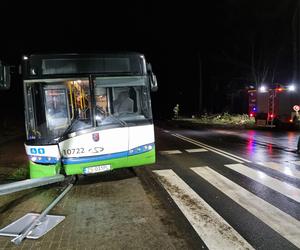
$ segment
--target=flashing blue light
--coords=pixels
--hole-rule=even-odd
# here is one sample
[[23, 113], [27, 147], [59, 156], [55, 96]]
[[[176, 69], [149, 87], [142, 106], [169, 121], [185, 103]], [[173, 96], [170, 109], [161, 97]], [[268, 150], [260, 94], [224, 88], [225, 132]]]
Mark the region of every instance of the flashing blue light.
[[256, 111], [256, 107], [252, 107], [254, 108], [251, 110]]

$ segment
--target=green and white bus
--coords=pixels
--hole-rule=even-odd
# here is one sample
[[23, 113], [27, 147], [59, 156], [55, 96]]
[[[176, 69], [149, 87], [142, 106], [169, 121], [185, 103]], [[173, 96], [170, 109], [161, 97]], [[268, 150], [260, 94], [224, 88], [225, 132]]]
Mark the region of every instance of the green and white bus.
[[25, 149], [29, 158], [30, 178], [39, 178], [63, 173], [69, 175], [92, 174], [121, 168], [138, 166], [155, 163], [155, 147], [154, 130], [151, 107], [150, 92], [157, 90], [157, 81], [150, 64], [146, 62], [144, 54], [132, 53], [75, 54], [30, 55], [22, 57], [22, 72], [24, 84], [24, 92], [26, 136]]

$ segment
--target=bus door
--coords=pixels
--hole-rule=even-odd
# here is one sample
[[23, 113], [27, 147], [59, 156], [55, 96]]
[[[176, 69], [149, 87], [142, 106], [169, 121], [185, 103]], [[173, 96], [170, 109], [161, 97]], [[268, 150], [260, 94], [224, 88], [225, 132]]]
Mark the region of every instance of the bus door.
[[46, 122], [48, 130], [51, 131], [58, 129], [66, 128], [68, 126], [70, 119], [69, 105], [68, 102], [67, 91], [66, 87], [59, 85], [58, 86], [54, 85], [55, 86], [48, 86], [44, 88], [45, 104], [45, 108]]

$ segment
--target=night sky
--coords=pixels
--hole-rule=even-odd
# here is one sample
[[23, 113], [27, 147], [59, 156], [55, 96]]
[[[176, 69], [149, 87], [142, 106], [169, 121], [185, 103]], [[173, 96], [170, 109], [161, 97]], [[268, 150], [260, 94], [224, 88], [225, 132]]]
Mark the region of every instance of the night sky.
[[[297, 55], [299, 48], [299, 0], [221, 0], [219, 1], [136, 1], [108, 1], [94, 1], [90, 3], [86, 1], [74, 1], [64, 5], [50, 1], [40, 1], [35, 4], [21, 3], [1, 4], [0, 59], [7, 64], [19, 64], [22, 54], [39, 53], [64, 52], [136, 51], [143, 53], [151, 63], [158, 80], [159, 88], [158, 92], [152, 94], [154, 119], [170, 118], [174, 104], [179, 103], [182, 113], [189, 115], [206, 112], [215, 113], [220, 112], [247, 113], [246, 87], [264, 82], [271, 83], [281, 83], [298, 82], [299, 59]], [[11, 91], [0, 91], [0, 111], [4, 117], [23, 117], [22, 84], [20, 77], [14, 76]], [[202, 83], [202, 102], [199, 101], [200, 83]]]

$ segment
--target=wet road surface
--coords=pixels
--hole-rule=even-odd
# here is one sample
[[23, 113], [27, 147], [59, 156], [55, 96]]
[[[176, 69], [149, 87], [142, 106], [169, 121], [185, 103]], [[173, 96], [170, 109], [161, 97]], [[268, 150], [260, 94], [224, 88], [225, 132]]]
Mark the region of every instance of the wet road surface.
[[[300, 157], [295, 152], [299, 133], [272, 133], [265, 131], [210, 130], [206, 129], [200, 130], [183, 129], [160, 126], [156, 128], [157, 164], [136, 168], [137, 176], [128, 170], [123, 170], [112, 173], [80, 179], [78, 184], [50, 214], [65, 215], [67, 219], [38, 241], [25, 240], [22, 248], [61, 249], [206, 249], [300, 249]], [[41, 212], [57, 193], [55, 185], [52, 189], [40, 188], [0, 200], [0, 226], [2, 227], [29, 212]], [[8, 238], [0, 237], [0, 249], [8, 249], [15, 248]], [[6, 144], [6, 148], [0, 152], [6, 153], [9, 149], [10, 144]], [[9, 162], [2, 158], [3, 167]], [[23, 157], [20, 153], [20, 162], [23, 162]], [[23, 145], [19, 143], [21, 152]], [[14, 146], [14, 152], [19, 148]]]
[[295, 153], [299, 133], [295, 132], [283, 133], [274, 133], [266, 131], [259, 131], [197, 130], [173, 128], [159, 126], [156, 130], [157, 164], [151, 167], [151, 171], [174, 204], [174, 209], [179, 210], [181, 214], [192, 227], [191, 233], [196, 233], [199, 238], [198, 244], [211, 249], [300, 249], [300, 156]]

